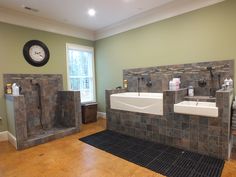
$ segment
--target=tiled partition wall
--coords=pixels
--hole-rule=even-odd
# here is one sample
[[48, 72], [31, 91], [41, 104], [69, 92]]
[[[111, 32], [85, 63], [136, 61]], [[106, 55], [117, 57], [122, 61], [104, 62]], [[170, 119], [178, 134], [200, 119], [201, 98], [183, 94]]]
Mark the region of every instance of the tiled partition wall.
[[[178, 103], [186, 99], [187, 93], [187, 88], [176, 91], [167, 91], [168, 79], [165, 78], [172, 78], [173, 76], [181, 74], [181, 79], [182, 85], [186, 86], [191, 82], [197, 84], [198, 79], [206, 79], [210, 75], [204, 66], [214, 66], [213, 74], [217, 76], [220, 72], [222, 75], [222, 83], [224, 77], [228, 76], [233, 78], [233, 60], [225, 60], [227, 61], [213, 62], [173, 66], [173, 69], [178, 68], [185, 68], [186, 72], [179, 73], [179, 71], [167, 71], [170, 66], [155, 67], [159, 70], [156, 74], [154, 68], [124, 70], [124, 79], [128, 79], [129, 83], [129, 87], [128, 90], [123, 89], [115, 90], [106, 90], [106, 102], [107, 124], [108, 129], [139, 138], [161, 143], [180, 148], [224, 159], [228, 159], [231, 151], [230, 146], [231, 137], [230, 133], [231, 106], [233, 98], [233, 89], [223, 90], [219, 90], [215, 92], [216, 97], [209, 101], [216, 101], [216, 105], [219, 110], [219, 116], [216, 118], [191, 115], [187, 115], [174, 113], [173, 107], [175, 103]], [[164, 112], [163, 116], [131, 112], [112, 109], [110, 107], [110, 94], [129, 91], [136, 91], [137, 77], [141, 76], [147, 77], [145, 78], [151, 77], [153, 83], [152, 87], [147, 87], [143, 84], [142, 91], [157, 92], [163, 92], [163, 108]], [[208, 95], [209, 90], [200, 88], [198, 88], [197, 95]], [[185, 67], [197, 67], [201, 65], [202, 69], [202, 73], [199, 68], [198, 71], [191, 71]], [[165, 73], [162, 73], [158, 68], [163, 69]], [[143, 74], [145, 73], [150, 73], [147, 75]], [[166, 74], [170, 75], [167, 77]]]
[[163, 91], [164, 103], [163, 102], [164, 109], [164, 116], [157, 115], [145, 114], [125, 111], [110, 109], [110, 95], [125, 90], [106, 90], [106, 99], [107, 129], [144, 139], [192, 151], [224, 159], [228, 159], [230, 154], [230, 144], [231, 138], [230, 133], [231, 105], [233, 97], [233, 90], [231, 89], [226, 91], [220, 90], [216, 92], [216, 103], [219, 110], [219, 117], [215, 118], [191, 115], [178, 114], [173, 112], [173, 105], [183, 100], [186, 94], [186, 88], [178, 91]]
[[[181, 87], [185, 88], [189, 86], [193, 86], [195, 90], [195, 95], [208, 96], [210, 95], [210, 89], [213, 88], [214, 94], [216, 90], [220, 89], [219, 83], [220, 81], [220, 85], [223, 84], [225, 77], [231, 77], [234, 81], [234, 60], [224, 60], [222, 61], [205, 62], [186, 64], [172, 65], [151, 67], [143, 68], [127, 69], [123, 70], [123, 79], [128, 81], [128, 91], [132, 92], [136, 92], [138, 88], [137, 83], [138, 85], [138, 78], [144, 78], [140, 82], [140, 91], [147, 92], [161, 92], [168, 89], [168, 84], [171, 79], [175, 77], [180, 77], [181, 81]], [[198, 83], [204, 81], [206, 82], [206, 87], [200, 87]], [[148, 81], [151, 81], [152, 85], [151, 88], [147, 86]], [[211, 79], [210, 67], [212, 67], [212, 71], [213, 79]]]
[[[42, 103], [42, 123], [44, 126], [44, 128], [52, 128], [56, 123], [57, 119], [56, 115], [57, 103], [58, 96], [57, 92], [63, 90], [62, 75], [53, 74], [49, 75], [43, 74], [4, 74], [3, 77], [5, 86], [8, 83], [15, 83], [22, 88], [21, 94], [24, 95], [25, 103], [27, 106], [26, 112], [27, 120], [27, 130], [29, 134], [34, 133], [34, 131], [41, 128], [39, 120], [40, 120], [40, 113], [38, 109], [39, 103], [39, 95]], [[37, 83], [40, 87], [40, 96], [38, 93], [39, 89]]]
[[[79, 131], [81, 123], [81, 116], [80, 93], [79, 91], [62, 91], [62, 75], [24, 74], [4, 74], [4, 83], [18, 83], [22, 88], [21, 96], [5, 95], [6, 101], [8, 125], [9, 130], [16, 138], [16, 149], [23, 149], [50, 141]], [[42, 118], [43, 129], [40, 125], [40, 113], [38, 109], [39, 97], [40, 96], [42, 103]], [[39, 95], [36, 86], [37, 82], [40, 86], [40, 95]]]

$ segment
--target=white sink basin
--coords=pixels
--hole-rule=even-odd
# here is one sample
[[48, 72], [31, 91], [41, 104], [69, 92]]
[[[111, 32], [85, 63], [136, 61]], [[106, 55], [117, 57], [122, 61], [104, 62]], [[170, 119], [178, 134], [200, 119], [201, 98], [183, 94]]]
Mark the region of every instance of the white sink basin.
[[176, 104], [174, 104], [174, 112], [177, 113], [186, 114], [195, 115], [211, 117], [218, 117], [218, 107], [216, 107], [216, 103], [214, 102], [206, 102], [188, 101], [184, 101]]
[[123, 93], [113, 94], [110, 96], [111, 105], [111, 108], [114, 109], [123, 110], [127, 111], [143, 113], [159, 115], [163, 115], [163, 93], [145, 93], [141, 92], [139, 95], [137, 92], [127, 92]]

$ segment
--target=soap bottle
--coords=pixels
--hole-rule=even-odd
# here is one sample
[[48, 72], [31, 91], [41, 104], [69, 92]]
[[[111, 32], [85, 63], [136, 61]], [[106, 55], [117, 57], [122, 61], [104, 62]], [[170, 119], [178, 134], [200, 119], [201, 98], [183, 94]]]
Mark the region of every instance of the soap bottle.
[[128, 88], [128, 80], [123, 80], [123, 86], [125, 89]]
[[231, 78], [228, 80], [229, 84], [229, 88], [233, 88], [233, 80]]
[[188, 89], [188, 96], [193, 97], [194, 95], [194, 90], [193, 86], [189, 86]]
[[169, 83], [169, 90], [172, 91], [174, 90], [175, 84], [173, 80], [170, 80]]
[[19, 85], [18, 87], [16, 83], [13, 83], [12, 88], [12, 94], [15, 96], [19, 96]]
[[224, 83], [226, 86], [229, 81], [227, 78], [226, 78], [224, 81]]
[[6, 85], [6, 94], [12, 94], [12, 84], [8, 83]]
[[180, 83], [180, 78], [173, 78], [174, 85], [174, 89], [172, 90], [176, 90], [175, 91], [180, 89], [180, 85], [181, 81]]
[[180, 89], [180, 85], [181, 81], [180, 83], [180, 78], [176, 78], [176, 90], [179, 90]]

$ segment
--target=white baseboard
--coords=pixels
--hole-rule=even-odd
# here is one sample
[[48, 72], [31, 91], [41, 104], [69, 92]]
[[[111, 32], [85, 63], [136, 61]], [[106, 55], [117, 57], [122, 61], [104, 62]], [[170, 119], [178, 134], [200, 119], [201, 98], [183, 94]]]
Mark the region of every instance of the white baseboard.
[[2, 131], [4, 132], [0, 132], [0, 142], [3, 141], [7, 141], [8, 139], [8, 131]]
[[104, 112], [97, 112], [97, 117], [104, 118], [106, 119], [106, 113]]
[[6, 131], [2, 131], [4, 132], [0, 132], [0, 142], [3, 141], [8, 141], [16, 148], [17, 148], [17, 144], [15, 136], [13, 136], [10, 132]]
[[16, 137], [9, 132], [8, 133], [8, 140], [17, 150], [17, 144]]

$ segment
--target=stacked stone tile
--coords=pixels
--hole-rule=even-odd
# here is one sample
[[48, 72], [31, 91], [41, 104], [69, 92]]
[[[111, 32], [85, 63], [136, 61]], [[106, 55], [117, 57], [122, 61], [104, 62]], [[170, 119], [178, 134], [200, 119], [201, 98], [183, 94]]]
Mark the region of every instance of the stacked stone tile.
[[219, 110], [219, 117], [217, 118], [198, 116], [193, 115], [175, 114], [173, 108], [174, 104], [183, 101], [187, 93], [187, 89], [182, 89], [178, 91], [163, 91], [163, 106], [164, 116], [156, 115], [139, 113], [110, 109], [110, 95], [121, 91], [113, 90], [106, 90], [106, 100], [107, 128], [114, 131], [147, 140], [165, 144], [176, 147], [224, 159], [228, 159], [230, 151], [230, 111], [233, 93], [232, 89], [225, 91], [217, 91], [216, 96], [216, 103]]
[[[216, 97], [213, 99], [208, 99], [204, 101], [216, 101], [216, 105], [219, 110], [219, 116], [216, 118], [199, 116], [178, 114], [174, 113], [173, 108], [174, 104], [186, 100], [192, 100], [187, 97], [187, 89], [181, 89], [177, 91], [168, 91], [168, 81], [174, 77], [181, 77], [181, 86], [185, 88], [190, 85], [194, 86], [195, 90], [195, 95], [202, 96], [209, 96], [211, 86], [212, 82], [210, 78], [210, 74], [205, 67], [210, 66], [214, 68], [213, 73], [214, 77], [213, 86], [215, 90], [219, 88], [218, 79], [218, 75], [221, 74], [220, 83], [222, 85], [224, 78], [229, 77], [234, 78], [234, 60], [225, 60], [223, 61], [219, 61], [198, 63], [177, 65], [162, 66], [145, 68], [127, 69], [123, 71], [123, 79], [128, 80], [128, 87], [127, 91], [133, 92], [137, 92], [137, 77], [144, 77], [139, 88], [141, 92], [163, 92], [163, 106], [164, 114], [163, 116], [131, 112], [112, 109], [110, 107], [110, 95], [120, 91], [124, 92], [126, 90], [106, 90], [106, 97], [107, 128], [114, 131], [144, 139], [157, 142], [184, 149], [224, 159], [228, 159], [230, 154], [231, 128], [231, 106], [233, 98], [233, 89], [226, 90], [219, 90], [215, 92]], [[198, 81], [203, 79], [206, 80], [206, 87], [203, 88], [198, 86]], [[151, 79], [152, 83], [152, 87], [146, 87], [146, 81]], [[206, 98], [200, 98], [204, 100]]]
[[[127, 69], [123, 70], [123, 79], [128, 81], [128, 91], [133, 92], [137, 92], [137, 80], [139, 76], [144, 78], [140, 83], [140, 91], [145, 92], [161, 92], [164, 90], [168, 90], [168, 85], [170, 80], [175, 77], [181, 77], [181, 87], [186, 88], [190, 85], [194, 87], [194, 91], [195, 95], [204, 96], [209, 96], [211, 87], [213, 87], [213, 92], [219, 89], [218, 77], [220, 74], [220, 84], [222, 85], [226, 77], [231, 77], [234, 81], [234, 60], [222, 60], [224, 61], [219, 61], [205, 62], [186, 64], [172, 65], [151, 67], [143, 68]], [[210, 73], [207, 69], [208, 66], [210, 66], [214, 69], [212, 70], [214, 76], [212, 84]], [[199, 80], [205, 80], [206, 86], [201, 88], [198, 83]], [[152, 87], [147, 87], [146, 85], [149, 79], [152, 81]]]
[[[3, 75], [5, 86], [7, 82], [8, 83], [17, 83], [22, 87], [22, 91], [20, 96], [6, 95], [7, 108], [8, 114], [8, 119], [11, 119], [12, 125], [8, 125], [12, 134], [16, 137], [17, 145], [17, 149], [22, 149], [44, 143], [79, 131], [81, 123], [81, 116], [80, 93], [79, 91], [62, 91], [63, 86], [62, 79], [62, 75], [52, 74], [53, 75], [47, 74], [48, 75], [40, 74], [5, 74]], [[41, 117], [38, 105], [39, 103], [39, 95], [42, 103], [42, 115]], [[35, 83], [38, 83], [40, 86], [40, 96], [38, 93]], [[40, 125], [40, 117], [43, 125], [43, 129]]]
[[232, 120], [232, 130], [235, 131], [236, 131], [236, 101], [234, 101], [232, 108], [233, 109]]

